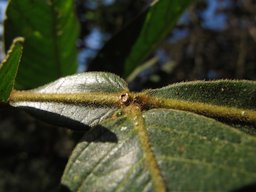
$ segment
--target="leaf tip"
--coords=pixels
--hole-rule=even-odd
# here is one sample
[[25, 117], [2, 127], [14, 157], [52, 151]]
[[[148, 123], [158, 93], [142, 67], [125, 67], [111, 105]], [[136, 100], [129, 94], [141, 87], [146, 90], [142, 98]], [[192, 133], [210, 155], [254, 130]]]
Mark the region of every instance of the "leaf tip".
[[12, 90], [13, 90], [15, 80], [17, 73], [18, 68], [21, 58], [23, 48], [24, 38], [20, 37], [18, 37], [13, 40], [11, 47], [8, 51], [7, 55], [6, 56], [0, 65], [0, 102], [7, 102]]
[[19, 44], [23, 45], [25, 41], [24, 37], [16, 37], [13, 41], [14, 46], [15, 45]]
[[18, 46], [21, 46], [21, 50], [23, 49], [23, 45], [25, 41], [26, 40], [22, 37], [16, 37], [15, 40], [14, 38], [11, 46], [7, 53], [6, 57], [5, 58], [2, 62], [1, 64], [2, 66], [4, 62], [5, 63], [7, 59], [8, 59], [10, 54], [11, 54], [12, 51], [13, 53], [13, 49]]

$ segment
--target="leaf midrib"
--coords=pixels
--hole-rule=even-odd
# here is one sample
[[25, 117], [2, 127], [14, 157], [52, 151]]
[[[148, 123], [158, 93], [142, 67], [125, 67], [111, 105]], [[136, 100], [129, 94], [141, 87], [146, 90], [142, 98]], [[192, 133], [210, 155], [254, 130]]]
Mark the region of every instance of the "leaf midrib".
[[141, 148], [142, 148], [144, 159], [144, 161], [148, 169], [151, 176], [153, 186], [156, 192], [165, 192], [167, 189], [166, 184], [164, 180], [155, 155], [151, 147], [150, 140], [150, 139], [146, 128], [144, 116], [143, 118], [142, 113], [141, 107], [135, 104], [133, 104], [128, 107], [125, 110], [130, 118], [133, 120], [134, 128], [137, 133]]
[[107, 105], [119, 107], [128, 106], [133, 103], [135, 103], [141, 107], [144, 110], [159, 108], [173, 109], [192, 112], [210, 117], [217, 118], [222, 118], [232, 120], [237, 120], [245, 122], [254, 123], [256, 122], [256, 111], [248, 109], [244, 109], [232, 107], [216, 105], [205, 103], [174, 99], [167, 99], [155, 97], [143, 92], [139, 93], [127, 92], [129, 98], [126, 103], [122, 102], [121, 95], [125, 92], [111, 93], [97, 92], [75, 93], [41, 93], [30, 91], [16, 91], [14, 90], [11, 95], [9, 99], [10, 102], [18, 102], [22, 101], [27, 102], [47, 102], [70, 103], [77, 104], [79, 103], [88, 104]]

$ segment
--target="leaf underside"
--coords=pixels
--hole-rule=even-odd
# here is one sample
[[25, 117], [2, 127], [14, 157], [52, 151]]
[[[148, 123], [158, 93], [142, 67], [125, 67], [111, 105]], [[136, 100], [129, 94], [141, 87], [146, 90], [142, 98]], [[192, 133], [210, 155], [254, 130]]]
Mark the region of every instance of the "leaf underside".
[[[75, 103], [47, 102], [40, 102], [23, 101], [19, 102], [10, 102], [14, 106], [22, 107], [34, 115], [46, 121], [59, 125], [67, 127], [70, 126], [73, 128], [74, 124], [77, 129], [84, 128], [85, 125], [94, 126], [98, 124], [101, 120], [110, 117], [118, 108], [112, 105], [104, 105], [88, 104], [88, 105], [80, 103], [80, 104]], [[58, 80], [54, 82], [38, 88], [29, 91], [36, 93], [55, 93], [53, 94], [69, 93], [73, 94], [80, 93], [98, 93], [96, 94], [105, 93], [118, 93], [127, 90], [127, 84], [122, 79], [115, 75], [108, 73], [91, 73], [87, 73], [79, 74], [58, 79]]]
[[150, 90], [140, 93], [133, 93], [128, 91], [126, 83], [120, 78], [110, 73], [90, 72], [66, 77], [34, 90], [19, 92], [13, 92], [9, 103], [16, 107], [28, 108], [37, 111], [39, 116], [49, 117], [53, 114], [57, 114], [62, 125], [66, 123], [63, 119], [69, 118], [71, 126], [73, 122], [94, 126], [84, 137], [74, 150], [63, 175], [62, 183], [72, 191], [178, 191], [226, 191], [235, 190], [255, 183], [256, 179], [256, 138], [252, 135], [243, 132], [236, 128], [196, 113], [204, 114], [211, 117], [226, 118], [231, 121], [235, 120], [240, 127], [247, 126], [243, 121], [249, 124], [255, 130], [255, 103], [254, 94], [256, 89], [254, 81], [234, 81], [222, 80], [210, 82], [200, 81], [176, 84], [159, 89]]
[[254, 81], [238, 80], [240, 81], [220, 80], [215, 81], [196, 81], [180, 83], [173, 84], [159, 89], [149, 90], [148, 94], [161, 98], [167, 98], [165, 99], [171, 98], [181, 100], [196, 102], [208, 103], [218, 105], [230, 107], [234, 107], [247, 109], [251, 109], [256, 110], [256, 82]]
[[74, 13], [72, 0], [49, 0], [45, 1], [39, 0], [10, 0], [6, 12], [6, 18], [4, 24], [4, 37], [5, 49], [9, 48], [12, 41], [15, 37], [20, 36], [25, 37], [24, 51], [16, 81], [15, 87], [21, 89], [31, 89], [45, 84], [67, 75], [74, 74], [77, 69], [77, 58], [76, 41], [78, 37], [79, 29], [79, 25]]
[[[230, 127], [211, 119], [196, 115], [192, 113], [177, 111], [169, 109], [156, 109], [147, 111], [143, 114], [146, 123], [145, 127], [148, 132], [153, 153], [158, 163], [160, 171], [165, 182], [165, 186], [168, 191], [230, 191], [255, 182], [256, 178], [256, 168], [255, 155], [256, 139], [248, 136]], [[66, 186], [72, 191], [150, 191], [155, 190], [152, 183], [152, 178], [149, 173], [148, 168], [143, 158], [143, 152], [132, 120], [126, 117], [121, 117], [115, 120], [107, 120], [87, 134], [77, 146], [74, 151], [65, 170], [62, 180], [62, 184]]]

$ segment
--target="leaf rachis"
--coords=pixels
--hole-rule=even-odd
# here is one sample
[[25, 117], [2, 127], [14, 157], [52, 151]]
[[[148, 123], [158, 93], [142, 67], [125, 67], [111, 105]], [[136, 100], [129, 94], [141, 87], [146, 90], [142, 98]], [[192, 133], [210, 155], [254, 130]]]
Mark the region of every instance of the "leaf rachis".
[[156, 108], [167, 108], [180, 110], [193, 112], [207, 116], [217, 118], [223, 118], [232, 120], [236, 120], [248, 122], [256, 122], [256, 112], [252, 110], [246, 109], [208, 104], [206, 103], [186, 101], [185, 100], [171, 99], [158, 98], [154, 96], [151, 96], [144, 92], [140, 93], [127, 92], [123, 93], [104, 93], [100, 92], [86, 93], [40, 93], [28, 91], [13, 91], [9, 99], [10, 103], [22, 101], [45, 102], [70, 103], [90, 104], [105, 105], [113, 105], [117, 107], [128, 106], [132, 104], [136, 104], [142, 109], [144, 110]]

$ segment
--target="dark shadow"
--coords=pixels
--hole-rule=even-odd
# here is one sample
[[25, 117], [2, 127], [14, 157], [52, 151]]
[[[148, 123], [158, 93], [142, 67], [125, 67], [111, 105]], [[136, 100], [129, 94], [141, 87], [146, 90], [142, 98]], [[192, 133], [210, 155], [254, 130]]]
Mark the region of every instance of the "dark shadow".
[[37, 109], [30, 107], [18, 107], [21, 109], [25, 111], [36, 118], [50, 124], [75, 130], [87, 131], [91, 129], [89, 126], [82, 123], [78, 121], [61, 115], [54, 113]]
[[238, 189], [233, 190], [230, 192], [256, 192], [256, 183], [253, 183], [242, 187]]
[[59, 190], [58, 188], [58, 192], [71, 192], [71, 191], [68, 187], [64, 185], [60, 185]]
[[134, 44], [139, 36], [148, 12], [150, 8], [151, 7], [148, 7], [145, 9], [132, 21], [119, 32], [112, 37], [104, 46], [99, 52], [97, 55], [88, 66], [88, 71], [106, 71], [114, 73], [119, 75], [122, 76], [124, 72], [124, 66], [123, 64], [125, 60], [130, 53]]
[[100, 125], [93, 128], [88, 132], [86, 134], [82, 139], [82, 141], [93, 142], [108, 142], [117, 143], [118, 141], [118, 139], [115, 133], [114, 133], [108, 129]]
[[93, 127], [93, 128], [80, 122], [64, 116], [62, 116], [58, 114], [50, 112], [28, 107], [20, 107], [22, 108], [19, 108], [24, 110], [33, 116], [43, 121], [54, 125], [72, 129], [75, 130], [87, 131], [86, 135], [81, 139], [88, 142], [112, 142], [117, 143], [118, 139], [115, 133], [111, 132], [110, 130], [100, 125]]

